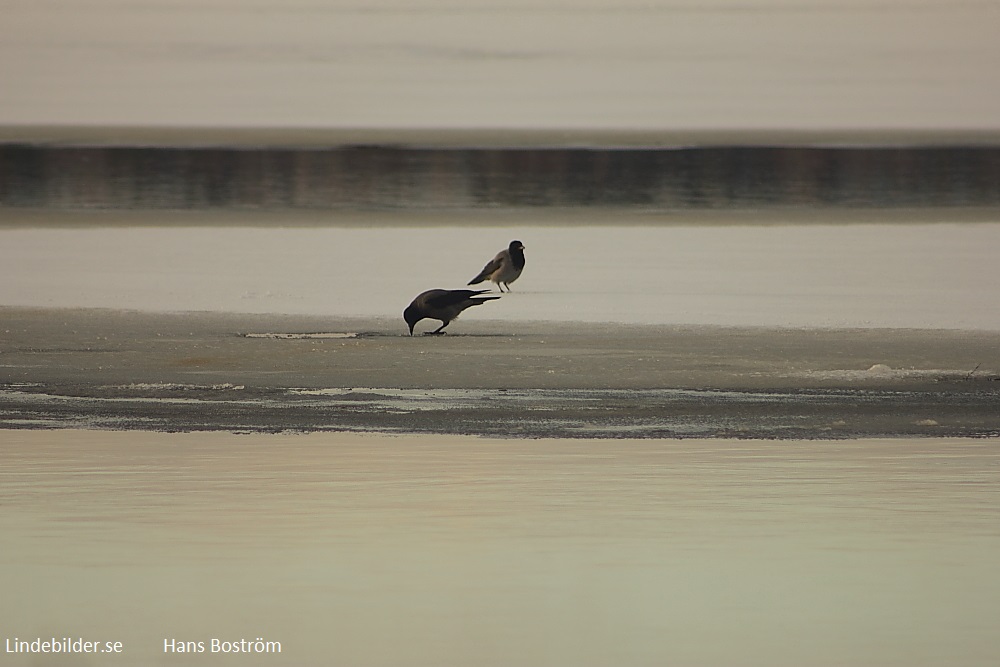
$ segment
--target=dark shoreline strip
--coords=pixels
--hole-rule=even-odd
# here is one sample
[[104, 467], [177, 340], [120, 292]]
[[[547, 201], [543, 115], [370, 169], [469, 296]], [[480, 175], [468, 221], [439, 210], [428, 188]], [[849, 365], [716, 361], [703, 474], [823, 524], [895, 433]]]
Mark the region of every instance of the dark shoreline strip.
[[352, 144], [304, 147], [252, 146], [100, 146], [0, 142], [0, 208], [168, 210], [202, 210], [206, 209], [403, 210], [488, 209], [511, 207], [616, 207], [652, 210], [824, 207], [1000, 207], [1000, 145], [845, 146], [509, 147], [411, 146], [383, 144]]

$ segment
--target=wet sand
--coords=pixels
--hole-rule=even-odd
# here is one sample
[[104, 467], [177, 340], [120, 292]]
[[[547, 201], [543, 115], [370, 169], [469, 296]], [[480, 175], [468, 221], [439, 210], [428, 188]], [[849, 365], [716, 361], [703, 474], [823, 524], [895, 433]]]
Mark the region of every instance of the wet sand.
[[212, 313], [150, 313], [93, 309], [39, 309], [1, 308], [0, 425], [9, 428], [87, 427], [164, 430], [428, 432], [529, 437], [701, 437], [830, 438], [878, 436], [984, 436], [1000, 434], [999, 332], [899, 329], [805, 329], [459, 320], [446, 336], [407, 336], [402, 320]]

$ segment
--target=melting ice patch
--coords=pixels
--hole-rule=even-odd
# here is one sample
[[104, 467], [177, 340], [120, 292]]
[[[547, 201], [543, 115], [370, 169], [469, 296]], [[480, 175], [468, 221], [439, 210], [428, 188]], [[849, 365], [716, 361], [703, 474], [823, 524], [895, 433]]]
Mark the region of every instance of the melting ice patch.
[[[321, 404], [343, 406], [349, 405], [403, 413], [427, 410], [448, 410], [481, 407], [486, 402], [511, 401], [524, 402], [532, 400], [544, 400], [550, 396], [538, 390], [524, 391], [513, 391], [489, 389], [431, 389], [355, 388], [322, 388], [320, 389], [293, 389], [289, 393], [293, 395], [320, 399]], [[577, 397], [584, 401], [590, 397]]]
[[276, 333], [267, 332], [263, 333], [250, 333], [244, 334], [244, 338], [273, 339], [291, 340], [306, 339], [348, 339], [359, 338], [361, 334], [354, 332], [327, 332], [305, 333]]
[[236, 385], [229, 383], [225, 383], [209, 385], [202, 385], [183, 383], [132, 383], [130, 384], [113, 386], [112, 388], [131, 390], [150, 391], [166, 390], [197, 391], [211, 390], [215, 391], [236, 390], [241, 390], [245, 389], [245, 385]]
[[997, 372], [984, 370], [979, 368], [962, 370], [956, 369], [916, 369], [894, 368], [886, 364], [878, 363], [866, 369], [839, 369], [806, 371], [788, 375], [792, 377], [807, 377], [813, 379], [836, 381], [893, 380], [920, 379], [944, 381], [983, 379], [997, 380]]
[[[568, 403], [585, 406], [589, 403], [596, 409], [608, 407], [609, 401], [621, 402], [633, 400], [646, 401], [655, 400], [664, 405], [683, 400], [746, 403], [769, 403], [787, 400], [787, 396], [781, 393], [714, 390], [666, 389], [619, 390], [613, 389], [541, 389], [519, 390], [497, 389], [407, 389], [385, 388], [301, 388], [288, 390], [290, 395], [316, 398], [316, 405], [344, 407], [351, 406], [403, 413], [430, 410], [446, 410], [473, 409], [484, 406], [495, 407], [500, 404], [510, 404], [514, 410], [546, 410], [552, 408], [553, 402]], [[843, 397], [829, 395], [803, 396], [799, 400], [835, 400]]]

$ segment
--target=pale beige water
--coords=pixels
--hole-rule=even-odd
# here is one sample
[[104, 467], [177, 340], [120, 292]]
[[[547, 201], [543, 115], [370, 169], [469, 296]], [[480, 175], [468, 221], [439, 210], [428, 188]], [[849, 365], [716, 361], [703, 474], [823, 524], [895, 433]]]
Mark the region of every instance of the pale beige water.
[[[535, 665], [995, 665], [1000, 658], [1000, 442], [992, 440], [895, 439], [845, 441], [555, 441], [335, 434], [262, 436], [79, 431], [4, 431], [0, 471], [0, 627], [8, 638], [71, 637], [123, 641], [126, 655], [62, 659], [3, 654], [2, 664]], [[163, 654], [164, 638], [209, 642], [213, 638], [281, 641], [281, 655], [237, 656]]]
[[1000, 99], [995, 74], [1000, 52], [995, 33], [1000, 7], [989, 0], [860, 0], [852, 3], [833, 0], [664, 0], [625, 2], [606, 0], [551, 0], [527, 2], [417, 0], [243, 1], [5, 0], [0, 25], [0, 124], [52, 124], [148, 126], [379, 128], [709, 129], [824, 130], [998, 129]]

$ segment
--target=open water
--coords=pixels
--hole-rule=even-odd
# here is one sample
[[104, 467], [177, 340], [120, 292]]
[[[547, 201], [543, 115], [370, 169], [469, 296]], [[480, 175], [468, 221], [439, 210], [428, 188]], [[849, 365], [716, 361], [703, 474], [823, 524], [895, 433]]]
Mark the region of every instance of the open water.
[[990, 0], [819, 0], [735, 0], [620, 2], [612, 0], [549, 0], [545, 2], [348, 0], [274, 2], [231, 0], [166, 0], [130, 2], [115, 0], [6, 0], [0, 30], [0, 84], [4, 91], [0, 124], [241, 127], [642, 129], [777, 130], [998, 130], [1000, 94], [994, 78], [1000, 52], [994, 28], [1000, 21], [1000, 6]]
[[[1000, 460], [995, 441], [960, 439], [820, 441], [626, 441], [493, 440], [435, 436], [182, 434], [84, 431], [18, 431], [5, 433], [0, 472], [0, 588], [0, 628], [9, 639], [72, 638], [123, 642], [124, 655], [3, 655], [4, 665], [70, 664], [259, 665], [737, 665], [993, 666], [1000, 657], [1000, 496]], [[280, 642], [281, 654], [212, 654], [211, 640]], [[184, 654], [164, 650], [165, 641], [203, 642], [205, 653]]]

